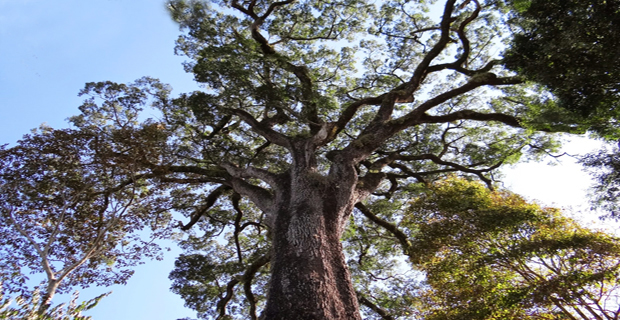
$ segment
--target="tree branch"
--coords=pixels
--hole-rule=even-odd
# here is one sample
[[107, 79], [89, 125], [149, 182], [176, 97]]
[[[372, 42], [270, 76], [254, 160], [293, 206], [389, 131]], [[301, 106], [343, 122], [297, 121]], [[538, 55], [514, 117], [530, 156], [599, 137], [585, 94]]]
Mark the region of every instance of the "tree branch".
[[261, 123], [257, 120], [251, 115], [245, 111], [240, 109], [232, 109], [230, 110], [242, 120], [252, 127], [253, 131], [257, 133], [272, 143], [281, 146], [290, 150], [291, 145], [288, 138], [282, 134], [272, 129], [268, 126]]
[[375, 97], [370, 97], [355, 101], [349, 104], [341, 113], [339, 118], [334, 124], [333, 130], [331, 130], [330, 134], [327, 138], [325, 143], [333, 140], [346, 126], [352, 119], [360, 108], [367, 105], [380, 105], [382, 102], [385, 95], [386, 94]]
[[465, 29], [467, 25], [474, 21], [478, 16], [480, 12], [481, 8], [480, 4], [477, 0], [473, 0], [476, 5], [476, 8], [473, 13], [460, 24], [457, 30], [457, 34], [461, 42], [463, 49], [461, 56], [454, 62], [455, 65], [460, 66], [467, 62], [470, 52], [470, 43], [465, 33]]
[[185, 225], [181, 226], [181, 230], [186, 231], [188, 230], [199, 221], [202, 216], [210, 209], [224, 192], [230, 190], [231, 188], [227, 186], [222, 185], [214, 190], [207, 196], [206, 201], [204, 206], [203, 206], [193, 214], [191, 220]]
[[[312, 86], [314, 86], [307, 67], [293, 64], [283, 56], [277, 54], [274, 48], [260, 32], [260, 27], [264, 22], [277, 8], [294, 2], [294, 0], [287, 0], [278, 2], [271, 4], [263, 15], [259, 17], [253, 11], [253, 5], [247, 9], [242, 7], [234, 0], [232, 6], [250, 17], [254, 20], [250, 28], [252, 37], [259, 45], [264, 55], [275, 56], [276, 60], [280, 67], [294, 74], [300, 82], [303, 96], [302, 104], [304, 105], [304, 110], [302, 113], [308, 121], [312, 133], [316, 133], [320, 128], [321, 121], [318, 116], [318, 108], [314, 98], [317, 94]], [[269, 141], [287, 147], [275, 141], [264, 135]]]
[[406, 89], [410, 95], [418, 88], [426, 76], [427, 74], [427, 70], [431, 62], [443, 51], [447, 44], [451, 41], [449, 33], [450, 33], [450, 27], [453, 20], [451, 16], [453, 11], [456, 0], [447, 0], [445, 5], [441, 23], [440, 22], [441, 35], [439, 40], [422, 60], [415, 70], [411, 78], [404, 89]]
[[39, 245], [18, 223], [13, 216], [12, 210], [9, 210], [8, 214], [8, 218], [12, 225], [16, 228], [19, 233], [27, 239], [30, 244], [34, 247], [42, 261], [42, 266], [49, 280], [55, 280], [55, 275], [51, 265], [50, 266], [49, 260], [47, 256], [47, 252], [43, 251]]
[[280, 188], [277, 175], [266, 170], [257, 168], [250, 166], [244, 169], [230, 163], [223, 163], [219, 165], [227, 170], [230, 175], [234, 177], [241, 178], [252, 178], [259, 179], [267, 183], [273, 188]]
[[239, 241], [239, 237], [238, 237], [241, 232], [241, 228], [240, 223], [243, 216], [243, 213], [239, 206], [239, 201], [241, 197], [238, 193], [234, 192], [231, 197], [231, 200], [233, 207], [237, 213], [235, 217], [234, 223], [234, 227], [233, 236], [236, 248], [239, 264], [243, 264], [243, 261], [241, 249]]
[[522, 128], [518, 118], [509, 115], [498, 113], [481, 113], [471, 110], [461, 110], [456, 112], [445, 115], [435, 116], [424, 114], [419, 117], [418, 120], [423, 123], [446, 123], [461, 120], [492, 121], [500, 122], [513, 127]]
[[408, 256], [412, 256], [412, 246], [406, 234], [403, 233], [396, 225], [384, 220], [377, 216], [372, 213], [365, 205], [359, 202], [354, 205], [361, 213], [371, 221], [377, 225], [383, 228], [394, 236], [398, 241], [401, 245], [403, 249], [403, 253]]
[[246, 270], [242, 277], [244, 285], [244, 291], [247, 300], [250, 304], [250, 316], [252, 320], [257, 320], [258, 318], [256, 314], [256, 299], [252, 291], [252, 282], [255, 276], [259, 269], [265, 265], [270, 262], [271, 258], [270, 254], [265, 254], [253, 262]]
[[359, 303], [369, 308], [374, 311], [381, 316], [382, 319], [387, 320], [394, 320], [394, 319], [388, 312], [377, 305], [373, 303], [362, 295], [360, 291], [356, 291], [356, 293]]
[[218, 310], [219, 314], [216, 320], [224, 320], [229, 318], [226, 315], [226, 306], [234, 296], [234, 287], [240, 282], [238, 279], [234, 278], [228, 282], [226, 289], [226, 295], [220, 299], [217, 303], [216, 310]]
[[230, 179], [230, 183], [233, 189], [241, 195], [246, 196], [264, 212], [268, 214], [273, 214], [273, 196], [270, 192], [265, 189], [251, 184], [247, 182], [240, 178], [234, 177]]

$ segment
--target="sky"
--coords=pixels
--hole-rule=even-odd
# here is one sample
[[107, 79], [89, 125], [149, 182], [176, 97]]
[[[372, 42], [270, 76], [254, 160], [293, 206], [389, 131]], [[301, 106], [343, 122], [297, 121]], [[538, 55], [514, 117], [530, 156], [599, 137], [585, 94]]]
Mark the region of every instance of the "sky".
[[[156, 0], [10, 0], [0, 0], [0, 144], [14, 143], [24, 134], [44, 123], [55, 128], [67, 127], [66, 117], [77, 114], [82, 99], [76, 95], [86, 82], [109, 80], [122, 83], [130, 82], [143, 76], [151, 76], [171, 84], [176, 94], [197, 89], [191, 75], [185, 73], [181, 65], [185, 58], [174, 55], [174, 42], [180, 33], [176, 24], [168, 17], [164, 1]], [[96, 320], [124, 320], [135, 319], [168, 320], [195, 316], [192, 311], [183, 307], [183, 301], [169, 291], [168, 273], [172, 270], [175, 256], [179, 254], [178, 249], [168, 252], [164, 261], [150, 261], [139, 267], [127, 285], [83, 290], [80, 298], [89, 299], [112, 289], [113, 294], [105, 298], [90, 314]], [[589, 177], [571, 159], [565, 159], [551, 167], [547, 162], [522, 164], [506, 170], [504, 186], [533, 200], [560, 207], [587, 207], [584, 196], [590, 183]], [[573, 139], [564, 150], [573, 154], [591, 151], [598, 144], [584, 139]], [[591, 222], [597, 218], [589, 217]]]

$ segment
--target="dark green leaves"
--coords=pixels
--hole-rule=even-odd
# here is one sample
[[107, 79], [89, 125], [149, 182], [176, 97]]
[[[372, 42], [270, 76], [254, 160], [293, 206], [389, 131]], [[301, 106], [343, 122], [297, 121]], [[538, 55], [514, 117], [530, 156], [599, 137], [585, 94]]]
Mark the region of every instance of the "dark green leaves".
[[620, 50], [618, 46], [620, 39], [620, 2], [615, 0], [595, 1], [572, 0], [568, 1], [551, 1], [536, 0], [532, 1], [515, 1], [514, 6], [517, 11], [516, 22], [524, 31], [516, 35], [504, 61], [506, 66], [524, 76], [547, 87], [557, 98], [560, 106], [582, 117], [592, 119], [590, 128], [606, 138], [618, 138], [616, 125], [619, 113], [618, 108], [620, 101]]

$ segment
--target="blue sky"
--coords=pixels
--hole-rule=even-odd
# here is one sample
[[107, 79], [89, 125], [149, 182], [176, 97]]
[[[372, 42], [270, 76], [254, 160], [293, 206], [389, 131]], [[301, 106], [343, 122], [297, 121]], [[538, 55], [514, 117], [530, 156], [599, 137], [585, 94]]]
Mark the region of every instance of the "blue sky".
[[[171, 84], [176, 94], [197, 89], [190, 75], [184, 73], [181, 64], [184, 59], [173, 55], [174, 41], [179, 34], [178, 28], [167, 15], [164, 1], [158, 0], [0, 0], [0, 110], [0, 144], [13, 143], [30, 130], [44, 123], [56, 128], [67, 126], [65, 118], [77, 114], [81, 99], [76, 95], [86, 82], [109, 80], [117, 82], [130, 82], [143, 76], [151, 76]], [[167, 276], [173, 266], [174, 257], [180, 252], [176, 250], [167, 254], [164, 262], [148, 262], [137, 268], [135, 275], [126, 286], [117, 286], [110, 288], [96, 288], [82, 291], [82, 298], [87, 299], [110, 290], [115, 291], [90, 313], [96, 320], [123, 320], [128, 319], [172, 320], [195, 315], [191, 310], [183, 308], [183, 301], [168, 290], [170, 283]], [[564, 160], [561, 165], [553, 167], [543, 164], [525, 164], [508, 171], [506, 186], [533, 199], [562, 206], [584, 204], [583, 196], [589, 180], [572, 161]], [[591, 143], [582, 141], [570, 144], [568, 151], [577, 153], [591, 148]]]

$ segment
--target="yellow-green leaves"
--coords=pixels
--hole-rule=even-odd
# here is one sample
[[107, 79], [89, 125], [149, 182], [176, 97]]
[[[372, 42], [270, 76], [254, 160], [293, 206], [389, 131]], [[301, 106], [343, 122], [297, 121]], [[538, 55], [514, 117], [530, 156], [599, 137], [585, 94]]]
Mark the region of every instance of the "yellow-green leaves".
[[616, 280], [620, 269], [620, 240], [611, 236], [584, 228], [562, 215], [558, 209], [541, 207], [507, 191], [491, 191], [479, 183], [450, 177], [433, 185], [426, 192], [412, 200], [401, 226], [416, 229], [411, 242], [414, 267], [424, 269], [430, 289], [424, 294], [429, 305], [424, 319], [520, 319], [533, 316], [538, 317], [584, 319], [617, 315], [618, 311], [609, 304], [617, 295], [620, 289]]

